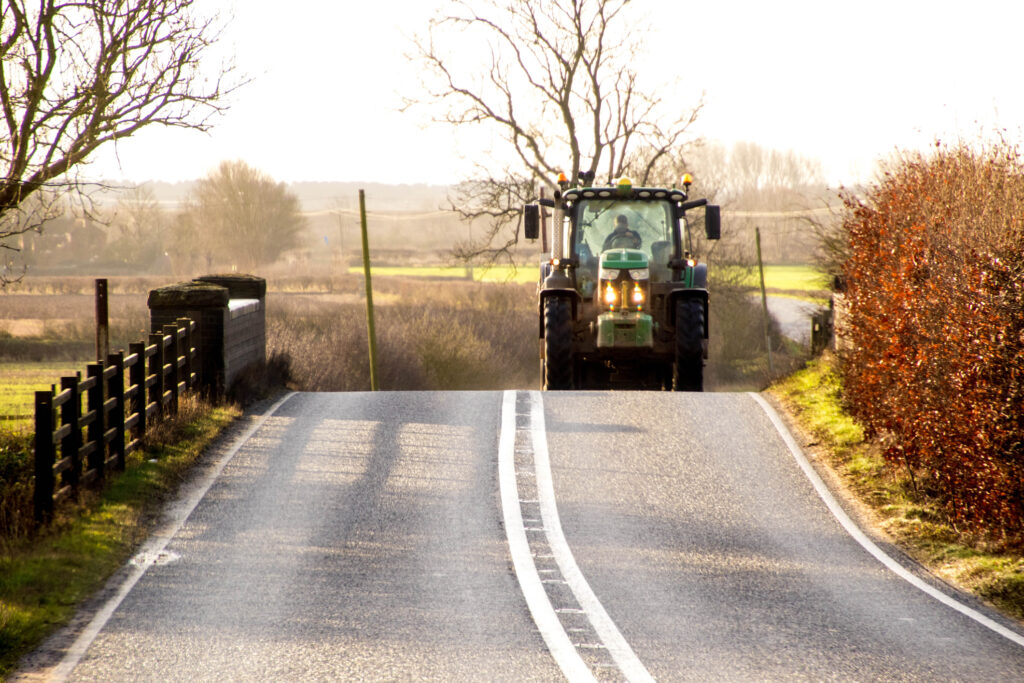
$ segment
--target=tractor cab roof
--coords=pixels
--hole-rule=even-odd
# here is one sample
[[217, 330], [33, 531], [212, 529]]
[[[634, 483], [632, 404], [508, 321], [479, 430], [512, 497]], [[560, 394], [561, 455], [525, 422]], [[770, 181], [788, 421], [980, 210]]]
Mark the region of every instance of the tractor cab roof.
[[611, 199], [620, 200], [625, 199], [654, 201], [665, 200], [676, 202], [684, 202], [687, 198], [687, 194], [683, 190], [651, 187], [636, 187], [619, 185], [608, 187], [594, 187], [572, 188], [565, 191], [562, 196], [565, 201], [574, 202], [583, 199]]

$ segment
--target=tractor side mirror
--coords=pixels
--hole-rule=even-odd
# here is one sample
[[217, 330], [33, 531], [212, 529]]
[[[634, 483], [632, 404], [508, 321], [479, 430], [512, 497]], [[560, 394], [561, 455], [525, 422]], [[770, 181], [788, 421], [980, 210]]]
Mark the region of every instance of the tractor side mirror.
[[720, 206], [708, 204], [705, 208], [705, 232], [707, 240], [719, 240], [721, 233], [721, 223]]
[[523, 206], [524, 235], [526, 239], [533, 240], [539, 238], [539, 212], [540, 208], [538, 204], [528, 204]]

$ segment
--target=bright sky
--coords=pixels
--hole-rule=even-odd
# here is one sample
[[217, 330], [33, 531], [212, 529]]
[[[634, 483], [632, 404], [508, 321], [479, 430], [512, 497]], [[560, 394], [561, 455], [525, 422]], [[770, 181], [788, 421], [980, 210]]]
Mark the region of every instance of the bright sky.
[[[717, 1], [631, 0], [638, 14], [651, 14], [655, 27], [645, 41], [649, 54], [643, 64], [661, 84], [680, 78], [679, 101], [692, 101], [705, 91], [706, 106], [693, 131], [698, 135], [728, 143], [745, 140], [821, 158], [831, 183], [850, 183], [869, 176], [877, 160], [900, 148], [924, 148], [934, 139], [974, 138], [1004, 128], [1012, 141], [1024, 139], [1024, 92], [1020, 79], [1020, 30], [1024, 23], [1024, 3], [987, 0], [964, 2], [904, 0]], [[327, 2], [323, 0], [218, 0], [235, 18], [224, 37], [240, 69], [255, 79], [233, 96], [230, 109], [207, 135], [181, 130], [146, 131], [97, 157], [90, 175], [135, 180], [190, 180], [203, 176], [224, 159], [241, 159], [280, 180], [448, 183], [464, 177], [481, 146], [480, 139], [425, 125], [422, 115], [398, 112], [402, 92], [417, 92], [420, 67], [404, 58], [412, 49], [409, 39], [441, 3], [430, 0], [376, 0], [372, 2]]]

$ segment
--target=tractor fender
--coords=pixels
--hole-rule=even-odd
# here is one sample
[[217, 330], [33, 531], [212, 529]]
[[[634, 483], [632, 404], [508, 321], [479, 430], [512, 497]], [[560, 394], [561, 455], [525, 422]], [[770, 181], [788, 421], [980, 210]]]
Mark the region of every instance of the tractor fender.
[[579, 304], [582, 298], [575, 288], [569, 288], [545, 288], [540, 291], [539, 295], [538, 306], [539, 338], [544, 339], [544, 308], [545, 300], [549, 297], [556, 296], [567, 297], [571, 299], [572, 303], [572, 318], [575, 322], [577, 318]]
[[[709, 336], [709, 301], [708, 290], [705, 288], [689, 288], [685, 289], [678, 289], [670, 292], [667, 301], [667, 317], [673, 329], [676, 324], [675, 316], [676, 302], [681, 299], [697, 299], [701, 301], [704, 309], [704, 325], [703, 336], [706, 340]], [[703, 273], [706, 280], [706, 266]], [[696, 271], [694, 275], [695, 281], [698, 276]]]
[[699, 263], [693, 267], [693, 278], [692, 287], [707, 290], [708, 267], [706, 263]]

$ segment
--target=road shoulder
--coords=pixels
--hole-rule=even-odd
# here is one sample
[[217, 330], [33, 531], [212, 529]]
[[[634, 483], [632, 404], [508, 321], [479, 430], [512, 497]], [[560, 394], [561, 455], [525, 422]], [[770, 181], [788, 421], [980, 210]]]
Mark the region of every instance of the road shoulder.
[[[987, 598], [984, 582], [970, 568], [964, 569], [948, 556], [957, 556], [962, 546], [954, 544], [944, 553], [936, 550], [936, 543], [932, 529], [923, 525], [918, 530], [895, 517], [880, 498], [871, 501], [863, 481], [859, 481], [849, 472], [837, 447], [810, 425], [802, 410], [777, 387], [772, 387], [759, 394], [776, 410], [810, 463], [842, 508], [868, 537], [907, 570], [943, 592], [1017, 629], [1024, 627], [1023, 609], [1018, 600], [1006, 605]], [[1024, 563], [1019, 553], [1001, 553], [990, 556], [1015, 567]], [[977, 564], [986, 564], [987, 554], [975, 549], [963, 548], [964, 552], [977, 556]], [[1008, 573], [1015, 574], [1020, 572], [1012, 569]], [[968, 580], [960, 580], [965, 573]]]

